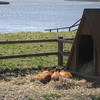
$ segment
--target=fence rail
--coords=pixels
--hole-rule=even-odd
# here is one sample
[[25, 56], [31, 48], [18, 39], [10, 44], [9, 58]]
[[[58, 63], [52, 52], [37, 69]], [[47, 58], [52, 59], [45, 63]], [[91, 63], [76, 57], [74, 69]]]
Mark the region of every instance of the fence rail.
[[50, 39], [46, 40], [30, 40], [18, 41], [0, 41], [0, 44], [12, 44], [25, 43], [33, 43], [46, 42], [57, 42], [59, 40], [57, 39]]
[[44, 56], [49, 55], [58, 55], [58, 65], [61, 66], [63, 65], [63, 55], [67, 55], [68, 57], [69, 51], [67, 52], [63, 52], [63, 42], [66, 43], [72, 43], [74, 39], [73, 38], [63, 39], [63, 37], [58, 37], [58, 39], [54, 39], [42, 40], [32, 40], [18, 41], [0, 41], [0, 43], [1, 45], [8, 44], [10, 45], [11, 44], [27, 43], [35, 43], [48, 42], [58, 42], [58, 52], [54, 52], [44, 53], [30, 54], [16, 55], [2, 56], [0, 56], [0, 59], [10, 59], [15, 58], [28, 57]]
[[68, 39], [59, 39], [58, 41], [65, 43], [69, 43], [72, 44], [74, 39], [75, 38], [72, 38]]
[[[56, 28], [49, 29], [45, 29], [45, 31], [47, 31], [51, 32], [53, 30], [57, 30], [58, 33], [60, 31], [58, 30], [64, 29], [68, 29], [70, 32], [73, 27], [79, 26], [79, 24], [77, 23], [79, 23], [81, 19], [80, 19], [77, 21], [72, 25], [68, 27]], [[74, 29], [74, 30], [71, 31], [73, 31], [77, 30], [78, 29]]]
[[29, 54], [17, 55], [4, 56], [1, 56], [0, 59], [4, 59], [15, 58], [28, 57], [34, 57], [32, 56], [36, 57], [34, 56], [40, 56], [53, 55], [58, 55], [58, 52], [52, 52], [50, 53], [41, 53], [33, 54]]

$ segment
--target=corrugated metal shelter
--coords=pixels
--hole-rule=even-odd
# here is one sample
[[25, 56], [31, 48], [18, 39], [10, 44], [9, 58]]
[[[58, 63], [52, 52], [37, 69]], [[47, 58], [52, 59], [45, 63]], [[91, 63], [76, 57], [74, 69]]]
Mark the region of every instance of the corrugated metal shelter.
[[[66, 69], [77, 75], [80, 75], [81, 76], [95, 79], [100, 80], [100, 9], [85, 9], [83, 13], [83, 14], [78, 30], [76, 34], [75, 39], [73, 43], [69, 57], [67, 63]], [[89, 67], [89, 65], [90, 61], [91, 63]], [[90, 71], [92, 72], [89, 72]]]

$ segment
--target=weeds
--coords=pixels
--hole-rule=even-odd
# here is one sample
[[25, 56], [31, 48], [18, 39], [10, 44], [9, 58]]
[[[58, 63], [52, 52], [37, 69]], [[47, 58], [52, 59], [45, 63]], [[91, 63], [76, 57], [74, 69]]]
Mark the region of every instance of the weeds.
[[94, 100], [100, 100], [100, 95], [90, 95], [91, 99]]
[[50, 98], [54, 99], [52, 98], [60, 98], [61, 96], [60, 95], [51, 93], [52, 94], [47, 94], [42, 96], [46, 99], [44, 100], [49, 100]]

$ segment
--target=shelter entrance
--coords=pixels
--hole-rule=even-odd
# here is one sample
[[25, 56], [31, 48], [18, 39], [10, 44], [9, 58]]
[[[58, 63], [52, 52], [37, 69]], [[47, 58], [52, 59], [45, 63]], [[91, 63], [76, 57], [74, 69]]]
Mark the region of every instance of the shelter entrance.
[[77, 57], [76, 55], [77, 59], [76, 57], [76, 65], [78, 66], [77, 70], [80, 72], [88, 74], [92, 74], [93, 75], [94, 74], [93, 61], [94, 61], [93, 58], [93, 54], [94, 50], [93, 47], [93, 39], [91, 35], [79, 35], [79, 38], [76, 50], [77, 54], [76, 52]]

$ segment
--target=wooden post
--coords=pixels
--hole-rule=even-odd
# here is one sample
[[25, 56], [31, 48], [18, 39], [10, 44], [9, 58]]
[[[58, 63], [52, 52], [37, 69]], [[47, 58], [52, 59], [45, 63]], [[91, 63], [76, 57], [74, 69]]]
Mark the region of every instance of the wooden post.
[[57, 31], [58, 33], [58, 28]]
[[71, 28], [72, 27], [69, 27], [69, 33]]
[[58, 37], [58, 53], [59, 51], [58, 58], [58, 66], [63, 66], [63, 55], [61, 54], [63, 51], [63, 42], [62, 42], [59, 40], [64, 38], [62, 37]]

